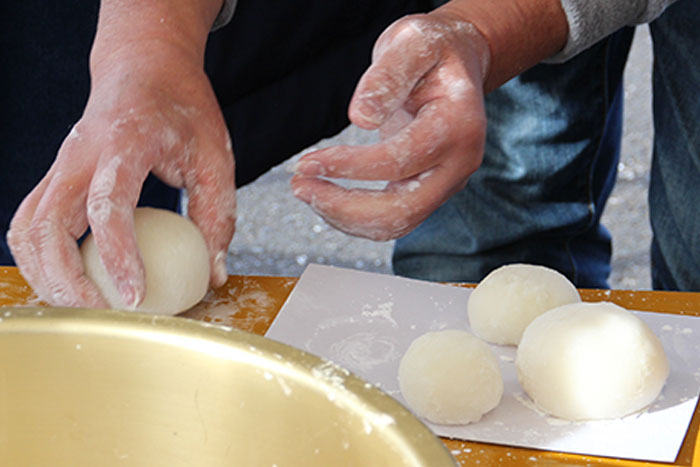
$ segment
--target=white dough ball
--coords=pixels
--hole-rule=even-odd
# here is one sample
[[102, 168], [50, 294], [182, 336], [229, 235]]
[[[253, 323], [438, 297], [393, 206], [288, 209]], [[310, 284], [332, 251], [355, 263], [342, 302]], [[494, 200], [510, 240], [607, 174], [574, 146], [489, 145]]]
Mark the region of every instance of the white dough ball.
[[[134, 225], [137, 242], [146, 272], [146, 294], [143, 302], [135, 310], [151, 313], [172, 315], [192, 307], [202, 299], [208, 290], [210, 276], [209, 257], [204, 238], [194, 223], [186, 218], [170, 211], [152, 208], [137, 208], [134, 213]], [[126, 308], [111, 278], [107, 273], [99, 256], [93, 236], [89, 235], [80, 247], [86, 275], [95, 283], [105, 299], [112, 308], [122, 309]]]
[[526, 330], [517, 351], [516, 364], [519, 380], [524, 390], [542, 410], [552, 415], [569, 420], [588, 420], [618, 418], [644, 409], [658, 397], [669, 374], [669, 364], [660, 340], [641, 319], [634, 314], [610, 302], [568, 304], [549, 311], [534, 320]]
[[398, 372], [400, 390], [409, 407], [420, 417], [437, 424], [465, 424], [478, 421], [483, 415], [497, 406], [503, 393], [503, 381], [497, 359], [488, 345], [468, 332], [457, 330], [446, 330], [422, 335], [412, 342], [401, 361]]
[[550, 309], [566, 304], [580, 302], [580, 295], [572, 283], [562, 274], [552, 269], [543, 266], [524, 264], [511, 264], [496, 269], [487, 275], [471, 293], [468, 303], [468, 316], [471, 329], [478, 336], [492, 343], [504, 345], [517, 345], [526, 327], [538, 316]]

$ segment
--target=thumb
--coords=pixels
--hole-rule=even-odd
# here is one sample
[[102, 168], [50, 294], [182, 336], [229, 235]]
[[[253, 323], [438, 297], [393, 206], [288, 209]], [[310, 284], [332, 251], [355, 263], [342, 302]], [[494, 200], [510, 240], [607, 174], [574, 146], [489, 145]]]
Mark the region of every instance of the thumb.
[[438, 61], [439, 53], [424, 26], [423, 15], [414, 15], [400, 19], [388, 27], [376, 42], [373, 57], [373, 62], [361, 78], [357, 86], [349, 107], [349, 119], [359, 127], [367, 129], [376, 129], [386, 122], [405, 102], [421, 79]]

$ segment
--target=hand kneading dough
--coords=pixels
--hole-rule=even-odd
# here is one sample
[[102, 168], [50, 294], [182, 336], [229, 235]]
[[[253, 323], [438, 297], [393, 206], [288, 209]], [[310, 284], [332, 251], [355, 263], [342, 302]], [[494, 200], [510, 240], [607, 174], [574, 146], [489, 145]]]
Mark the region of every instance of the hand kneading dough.
[[[151, 208], [137, 208], [134, 213], [134, 222], [137, 241], [146, 272], [146, 295], [141, 305], [136, 310], [150, 313], [172, 315], [188, 309], [200, 301], [207, 292], [210, 275], [208, 251], [203, 236], [195, 224], [188, 219], [170, 211]], [[90, 234], [80, 247], [86, 274], [97, 286], [111, 307], [121, 309], [126, 308], [116, 288], [100, 260], [94, 238]]]
[[517, 351], [516, 364], [519, 380], [525, 391], [543, 411], [558, 417], [571, 420], [587, 420], [617, 418], [642, 410], [657, 398], [669, 374], [669, 365], [661, 343], [644, 322], [632, 313], [612, 303], [603, 302], [566, 305], [549, 311], [534, 320], [526, 330]]
[[418, 416], [438, 424], [465, 424], [477, 421], [487, 412], [494, 408], [499, 404], [503, 391], [503, 382], [498, 362], [488, 345], [468, 332], [457, 330], [447, 330], [424, 334], [412, 342], [401, 361], [398, 372], [400, 390], [407, 403]]
[[523, 331], [535, 318], [550, 309], [566, 304], [580, 302], [580, 296], [577, 290], [569, 280], [557, 271], [541, 266], [525, 264], [511, 264], [499, 268], [493, 271], [482, 280], [471, 294], [468, 303], [468, 316], [471, 329], [478, 336], [492, 343], [506, 345], [517, 345], [520, 341]]

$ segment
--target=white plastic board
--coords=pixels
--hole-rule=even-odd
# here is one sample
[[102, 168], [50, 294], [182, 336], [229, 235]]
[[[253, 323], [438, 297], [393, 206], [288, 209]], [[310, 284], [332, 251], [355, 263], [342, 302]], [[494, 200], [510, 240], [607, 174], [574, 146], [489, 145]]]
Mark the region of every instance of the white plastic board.
[[[326, 266], [309, 265], [265, 336], [328, 359], [376, 385], [405, 405], [398, 387], [397, 375], [400, 359], [412, 341], [426, 332], [445, 329], [469, 330], [466, 306], [471, 289]], [[700, 389], [700, 318], [654, 313], [638, 312], [640, 316], [661, 339], [670, 362], [671, 373], [660, 397], [646, 412], [618, 420], [575, 423], [549, 417], [538, 412], [518, 383], [514, 364], [515, 347], [491, 346], [500, 359], [505, 388], [501, 404], [477, 423], [461, 426], [427, 425], [438, 435], [452, 438], [591, 455], [669, 462], [675, 460], [696, 406]]]

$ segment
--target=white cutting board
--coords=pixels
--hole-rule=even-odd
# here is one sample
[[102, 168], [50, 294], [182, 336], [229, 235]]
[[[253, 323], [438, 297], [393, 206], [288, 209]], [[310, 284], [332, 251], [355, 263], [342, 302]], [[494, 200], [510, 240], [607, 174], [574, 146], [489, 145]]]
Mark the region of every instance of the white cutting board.
[[[399, 390], [397, 375], [400, 359], [412, 341], [426, 332], [444, 329], [468, 329], [467, 303], [471, 289], [313, 264], [308, 266], [265, 336], [331, 360], [379, 387], [405, 405]], [[505, 389], [500, 405], [475, 424], [461, 426], [427, 425], [438, 435], [452, 438], [591, 455], [669, 462], [675, 460], [695, 409], [700, 389], [700, 318], [640, 312], [640, 316], [661, 339], [670, 362], [671, 374], [659, 400], [646, 412], [619, 420], [575, 423], [549, 417], [537, 411], [518, 383], [514, 364], [515, 347], [491, 345], [500, 360]]]

